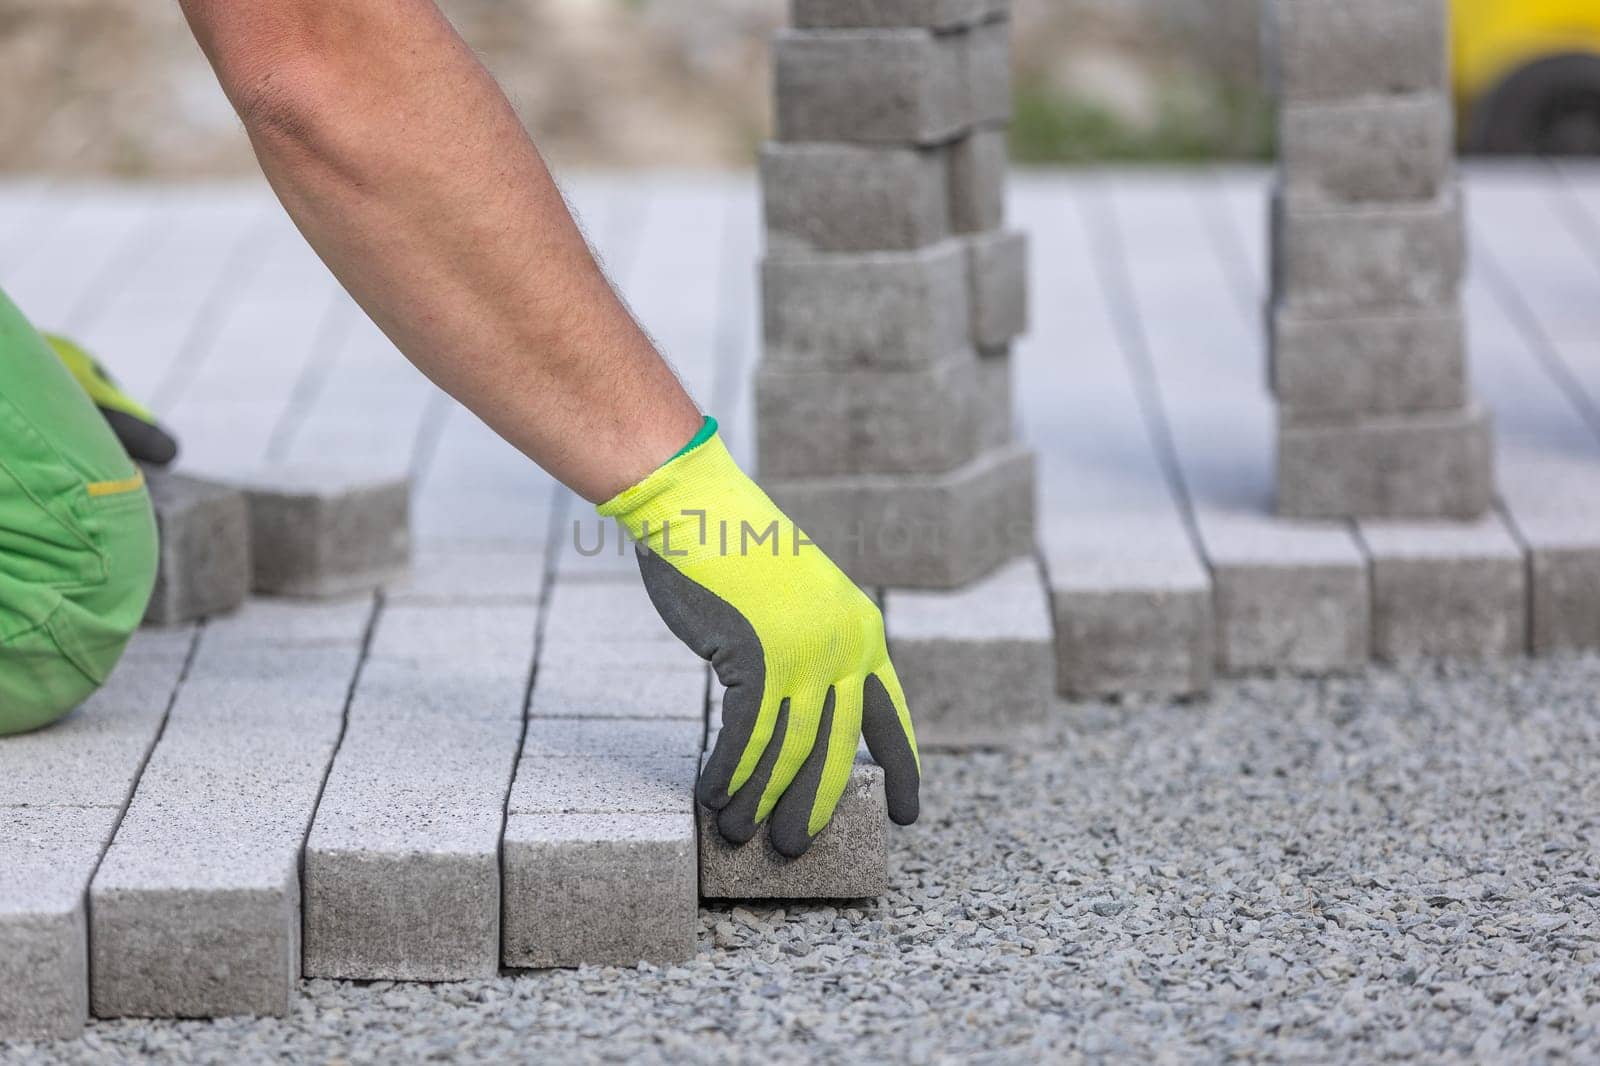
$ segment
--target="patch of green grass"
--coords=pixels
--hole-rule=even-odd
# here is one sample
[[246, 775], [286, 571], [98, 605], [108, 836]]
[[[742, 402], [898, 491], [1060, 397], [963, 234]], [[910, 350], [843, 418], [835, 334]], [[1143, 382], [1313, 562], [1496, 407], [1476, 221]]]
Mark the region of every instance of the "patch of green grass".
[[1161, 92], [1154, 120], [1148, 124], [1131, 123], [1096, 101], [1055, 90], [1037, 82], [1026, 82], [1017, 87], [1011, 136], [1012, 157], [1022, 163], [1082, 163], [1106, 161], [1197, 161], [1270, 158], [1274, 148], [1270, 108], [1260, 94], [1231, 86], [1172, 85]]

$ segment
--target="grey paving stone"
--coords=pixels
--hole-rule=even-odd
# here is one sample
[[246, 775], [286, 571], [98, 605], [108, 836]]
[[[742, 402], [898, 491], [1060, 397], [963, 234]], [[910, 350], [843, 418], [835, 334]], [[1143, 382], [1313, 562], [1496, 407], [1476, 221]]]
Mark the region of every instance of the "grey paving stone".
[[320, 598], [373, 590], [393, 580], [406, 569], [409, 557], [409, 479], [404, 475], [328, 467], [286, 466], [255, 471], [241, 481], [249, 504], [255, 590], [263, 593]]
[[80, 1036], [88, 1016], [88, 951], [84, 899], [86, 887], [119, 814], [118, 807], [66, 806], [16, 806], [0, 804], [0, 1042], [16, 1039], [60, 1039]]
[[[161, 853], [135, 868], [128, 865], [114, 844], [94, 883], [91, 899], [92, 1008], [97, 1017], [214, 1017], [238, 1014], [283, 1016], [289, 1012], [299, 972], [300, 914], [299, 910], [298, 839], [285, 836], [274, 850], [248, 854], [237, 848], [201, 849], [173, 838], [158, 844]], [[213, 864], [226, 869], [226, 875], [200, 875], [205, 884], [186, 883], [182, 871], [208, 868]]]
[[950, 228], [950, 182], [953, 171], [944, 148], [873, 147], [844, 144], [788, 144], [775, 142], [763, 146], [760, 165], [768, 252], [773, 255], [815, 252], [855, 252], [916, 249], [946, 238]]
[[1323, 0], [1280, 0], [1268, 6], [1267, 58], [1270, 74], [1280, 95], [1287, 100], [1335, 100], [1372, 95], [1429, 91], [1449, 91], [1449, 17], [1447, 0], [1352, 0], [1342, 3], [1328, 3]]
[[696, 805], [701, 896], [710, 899], [849, 899], [877, 897], [886, 891], [888, 883], [888, 822], [884, 797], [882, 770], [874, 765], [857, 763], [833, 819], [801, 858], [790, 860], [773, 850], [764, 826], [749, 843], [735, 848], [723, 839], [717, 830], [714, 813]]
[[1302, 104], [1288, 103], [1279, 113], [1280, 164], [1290, 196], [1317, 198], [1332, 202], [1432, 200], [1447, 191], [1455, 175], [1454, 113], [1449, 97], [1443, 91]]
[[1465, 331], [1460, 305], [1450, 304], [1428, 309], [1397, 309], [1387, 313], [1337, 314], [1330, 316], [1305, 315], [1280, 307], [1273, 313], [1271, 366], [1273, 389], [1280, 403], [1297, 419], [1461, 408], [1469, 401]]
[[605, 646], [650, 643], [666, 644], [676, 649], [683, 647], [662, 622], [640, 580], [636, 577], [624, 582], [594, 582], [558, 580], [552, 591], [544, 629], [545, 648], [578, 646], [587, 649], [598, 649]]
[[[780, 30], [773, 42], [777, 112], [777, 139], [790, 142], [822, 141], [905, 145], [942, 143], [962, 131], [973, 120], [972, 89], [974, 74], [994, 75], [990, 68], [992, 48], [969, 48], [964, 34], [936, 35], [923, 29]], [[986, 80], [983, 89], [993, 91]]]
[[1362, 521], [1358, 529], [1371, 559], [1374, 654], [1390, 661], [1426, 656], [1482, 659], [1507, 658], [1525, 653], [1528, 645], [1528, 566], [1523, 553], [1498, 514], [1468, 523]]
[[277, 682], [289, 688], [310, 684], [314, 686], [348, 684], [359, 650], [358, 646], [318, 645], [290, 646], [269, 646], [209, 644], [202, 638], [186, 675], [189, 681], [262, 681]]
[[1460, 197], [1453, 189], [1434, 200], [1399, 204], [1367, 204], [1334, 207], [1301, 198], [1276, 197], [1274, 206], [1273, 251], [1276, 301], [1295, 310], [1362, 312], [1375, 307], [1436, 307], [1454, 302], [1464, 273], [1465, 249]]
[[518, 814], [592, 814], [687, 813], [692, 809], [696, 769], [695, 759], [681, 756], [630, 757], [622, 754], [581, 758], [524, 758], [519, 762], [506, 810]]
[[970, 346], [953, 350], [945, 358], [916, 369], [793, 369], [768, 364], [758, 368], [755, 384], [757, 443], [761, 477], [805, 477], [865, 473], [941, 473], [970, 462], [978, 452], [973, 395], [977, 387], [978, 361]]
[[934, 29], [948, 29], [969, 25], [991, 14], [998, 6], [991, 0], [791, 0], [791, 22], [800, 29], [920, 27]]
[[1006, 183], [1009, 166], [1007, 131], [1004, 126], [980, 126], [953, 142], [948, 149], [948, 189], [950, 209], [950, 228], [958, 234], [979, 233], [1001, 228], [1004, 223]]
[[987, 574], [1008, 560], [1030, 553], [1033, 547], [1034, 459], [1030, 450], [1016, 445], [984, 451], [976, 460], [948, 473], [929, 475], [860, 475], [806, 479], [765, 479], [764, 486], [779, 506], [859, 584], [916, 588], [956, 588]]
[[1204, 692], [1211, 684], [1215, 654], [1215, 628], [1211, 579], [1181, 526], [1156, 515], [1119, 515], [1109, 512], [1084, 517], [1075, 529], [1053, 522], [1042, 523], [1041, 542], [1050, 583], [1058, 692], [1071, 697], [1090, 697], [1129, 693], [1184, 696]]
[[698, 924], [697, 870], [694, 820], [688, 813], [669, 814], [510, 814], [504, 836], [504, 964], [514, 967], [555, 967], [589, 965], [632, 966], [641, 961], [664, 965], [693, 958]]
[[626, 648], [617, 662], [608, 661], [609, 656], [592, 656], [577, 648], [570, 653], [551, 646], [545, 649], [534, 685], [529, 714], [535, 718], [609, 718], [702, 720], [704, 713], [709, 668], [683, 645], [670, 646], [672, 663], [642, 664], [634, 661]]
[[162, 662], [181, 662], [187, 659], [193, 647], [196, 629], [192, 624], [166, 627], [144, 628], [134, 633], [124, 651], [121, 662], [157, 663]]
[[537, 622], [537, 607], [533, 604], [387, 604], [378, 617], [368, 652], [369, 661], [419, 664], [438, 670], [498, 672], [525, 677], [531, 658]]
[[181, 661], [136, 661], [121, 663], [102, 688], [84, 704], [49, 728], [6, 738], [0, 744], [0, 806], [32, 805], [103, 806], [119, 808], [125, 803], [137, 779], [139, 767], [162, 725], [182, 666]]
[[385, 587], [386, 602], [393, 604], [503, 603], [537, 603], [543, 592], [546, 567], [546, 551], [507, 549], [471, 550], [437, 546], [422, 546], [415, 554], [409, 572]]
[[964, 70], [967, 120], [971, 125], [1000, 124], [1010, 121], [1012, 111], [1012, 61], [1010, 37], [1011, 24], [1007, 19], [983, 21], [964, 32], [950, 35], [950, 39], [961, 47]]
[[1595, 536], [1593, 524], [1547, 520], [1530, 522], [1519, 516], [1519, 529], [1530, 542], [1530, 578], [1532, 589], [1531, 645], [1536, 654], [1543, 655], [1574, 651], [1591, 651], [1600, 646], [1600, 614], [1594, 607], [1600, 600], [1600, 537]]
[[762, 296], [765, 366], [905, 368], [942, 361], [971, 342], [966, 247], [959, 241], [945, 241], [916, 251], [769, 257], [762, 266]]
[[515, 762], [521, 723], [510, 718], [455, 724], [456, 735], [441, 735], [437, 725], [376, 719], [351, 724], [329, 776], [304, 852], [304, 971], [307, 976], [359, 979], [452, 980], [489, 976], [498, 972], [500, 948], [500, 890], [499, 845], [505, 791]]
[[573, 496], [571, 506], [552, 546], [551, 574], [558, 583], [595, 583], [638, 586], [640, 581], [634, 539], [618, 521], [599, 517], [592, 505]]
[[533, 664], [537, 605], [532, 603], [384, 605], [352, 700], [346, 730], [327, 780], [305, 848], [304, 971], [307, 975], [356, 979], [453, 980], [494, 975], [499, 970], [501, 873], [498, 858], [505, 799], [521, 742], [525, 696]]
[[1370, 653], [1371, 599], [1367, 563], [1348, 530], [1341, 526], [1296, 523], [1261, 513], [1209, 511], [1197, 516], [1213, 580], [1219, 669], [1229, 673], [1268, 671], [1325, 673], [1356, 669], [1367, 663]]
[[975, 434], [978, 447], [986, 450], [1008, 446], [1016, 440], [1012, 364], [1008, 346], [979, 352], [974, 400], [972, 406], [976, 421]]
[[979, 234], [967, 238], [971, 287], [973, 340], [980, 348], [991, 349], [1005, 345], [1026, 331], [1028, 323], [1028, 244], [1026, 234], [1018, 231]]
[[0, 1039], [76, 1036], [88, 1017], [89, 980], [85, 899], [90, 882], [162, 723], [184, 660], [165, 653], [164, 645], [181, 634], [192, 643], [193, 630], [163, 630], [157, 640], [145, 639], [87, 702], [50, 728], [0, 741]]
[[596, 756], [655, 757], [697, 757], [701, 750], [705, 728], [702, 721], [689, 719], [643, 721], [622, 719], [558, 718], [539, 718], [528, 721], [522, 748], [523, 758], [552, 758]]
[[952, 592], [889, 590], [885, 596], [885, 618], [891, 655], [915, 718], [919, 748], [1023, 745], [1047, 715], [1055, 685], [1055, 659], [1051, 612], [1043, 578], [1033, 559], [1020, 559], [963, 589]]
[[526, 659], [518, 665], [508, 661], [496, 669], [482, 670], [469, 663], [437, 665], [412, 662], [368, 660], [362, 667], [360, 682], [352, 697], [348, 713], [351, 723], [371, 717], [394, 719], [466, 722], [482, 719], [520, 719], [528, 687]]
[[1493, 437], [1489, 415], [1479, 407], [1456, 412], [1435, 412], [1360, 419], [1347, 422], [1284, 422], [1280, 428], [1278, 465], [1279, 513], [1299, 517], [1446, 518], [1479, 518], [1494, 501]]
[[300, 852], [337, 739], [358, 652], [354, 646], [284, 646], [262, 649], [224, 643], [198, 649], [189, 678], [224, 688], [277, 677], [281, 704], [277, 714], [215, 699], [177, 706], [150, 758], [126, 815], [90, 886], [92, 1006], [98, 1016], [206, 1017], [233, 1014], [286, 1014], [300, 973]]
[[207, 653], [219, 648], [250, 647], [260, 648], [316, 646], [354, 647], [362, 642], [374, 608], [370, 597], [319, 604], [253, 597], [230, 615], [210, 620], [204, 630], [202, 641]]
[[183, 475], [152, 471], [146, 477], [155, 512], [160, 546], [156, 581], [145, 617], [146, 622], [169, 625], [221, 613], [237, 607], [249, 593], [253, 574], [248, 511], [244, 497], [236, 488]]

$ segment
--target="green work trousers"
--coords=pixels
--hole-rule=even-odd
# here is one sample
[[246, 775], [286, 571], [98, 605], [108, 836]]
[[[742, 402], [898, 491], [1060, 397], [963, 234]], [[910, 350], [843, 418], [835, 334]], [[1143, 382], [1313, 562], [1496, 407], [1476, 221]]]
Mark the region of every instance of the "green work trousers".
[[0, 736], [49, 725], [79, 705], [107, 679], [144, 614], [155, 579], [158, 546], [154, 516], [142, 476], [93, 404], [23, 314], [0, 292]]

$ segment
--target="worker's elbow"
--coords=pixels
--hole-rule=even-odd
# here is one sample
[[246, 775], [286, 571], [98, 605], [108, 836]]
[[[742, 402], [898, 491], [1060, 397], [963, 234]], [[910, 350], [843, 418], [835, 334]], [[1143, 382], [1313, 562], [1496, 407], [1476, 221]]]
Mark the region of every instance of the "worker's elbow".
[[305, 143], [315, 140], [333, 109], [336, 58], [327, 48], [317, 4], [292, 0], [264, 9], [254, 5], [233, 5], [227, 0], [185, 0], [190, 21], [209, 56], [223, 88], [253, 139]]
[[222, 79], [226, 91], [253, 141], [279, 146], [293, 146], [303, 150], [313, 150], [333, 133], [329, 126], [336, 110], [332, 104], [337, 97], [328, 71], [314, 58], [287, 56], [280, 53], [245, 62]]

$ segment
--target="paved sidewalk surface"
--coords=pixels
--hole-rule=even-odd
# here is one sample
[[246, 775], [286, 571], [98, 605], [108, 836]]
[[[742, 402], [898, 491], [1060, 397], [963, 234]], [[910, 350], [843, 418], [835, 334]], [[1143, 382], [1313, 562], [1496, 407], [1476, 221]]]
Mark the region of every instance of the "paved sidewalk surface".
[[666, 970], [585, 968], [439, 986], [310, 982], [288, 1020], [201, 1022], [94, 1022], [83, 1041], [11, 1049], [36, 1062], [111, 1062], [152, 1054], [180, 1061], [419, 1061], [427, 1057], [640, 1061], [937, 1059], [1030, 1060], [1040, 1053], [1180, 1062], [1222, 1059], [1372, 1061], [1392, 1056], [1513, 1061], [1600, 1055], [1600, 860], [1597, 855], [1600, 660], [1573, 659], [1480, 668], [1424, 668], [1344, 680], [1225, 682], [1206, 704], [1074, 705], [1052, 738], [1029, 755], [931, 756], [923, 822], [894, 836], [890, 893], [860, 910], [705, 907], [696, 961]]
[[[379, 1061], [550, 1053], [631, 1060], [957, 1057], [1027, 1060], [1051, 1050], [1093, 1057], [1370, 1059], [1390, 1055], [1521, 1059], [1600, 1054], [1596, 831], [1600, 658], [1556, 658], [1314, 680], [1222, 680], [1204, 702], [1056, 703], [1047, 738], [1021, 755], [928, 756], [924, 821], [892, 836], [889, 893], [860, 909], [702, 907], [696, 961], [666, 969], [555, 971], [440, 985], [301, 983], [284, 1019], [201, 1022], [96, 1021], [81, 1041], [0, 1048], [0, 1061], [125, 1061], [149, 1054], [193, 1061]], [[407, 588], [325, 612], [347, 628], [276, 633], [306, 666], [295, 685], [346, 692], [361, 632], [376, 618], [375, 686], [421, 661], [403, 618], [423, 609], [459, 612], [464, 634], [498, 611], [524, 616], [518, 654], [499, 654], [515, 704], [536, 649], [548, 683], [564, 656], [600, 655], [610, 646], [575, 623], [550, 635], [564, 597], [635, 585], [627, 558], [580, 559], [570, 548], [572, 519], [587, 512], [409, 368], [339, 292], [261, 189], [43, 188], [0, 186], [0, 283], [43, 325], [76, 333], [179, 428], [192, 471], [230, 475], [265, 462], [339, 458], [413, 476], [418, 572]], [[1022, 434], [1040, 449], [1041, 543], [1053, 576], [1131, 541], [1175, 575], [1199, 569], [1200, 546], [1219, 571], [1304, 555], [1306, 545], [1257, 536], [1271, 422], [1259, 366], [1266, 176], [1260, 172], [1024, 174], [1012, 210], [1037, 248], [1037, 328], [1016, 354]], [[1480, 394], [1501, 420], [1502, 516], [1536, 549], [1600, 560], [1600, 525], [1567, 507], [1600, 491], [1600, 171], [1473, 171], [1475, 277], [1467, 292]], [[614, 276], [744, 460], [750, 458], [750, 382], [758, 348], [754, 262], [761, 235], [753, 182], [736, 175], [579, 179], [569, 191]], [[150, 688], [189, 656], [193, 665], [159, 733], [164, 700], [128, 724], [153, 751], [130, 816], [205, 773], [191, 751], [236, 752], [228, 721], [203, 715], [206, 688], [281, 675], [283, 658], [254, 654], [271, 608], [200, 628], [144, 635]], [[486, 857], [519, 754], [518, 732], [490, 713], [461, 727], [494, 753], [461, 778]], [[359, 782], [360, 702], [275, 742], [320, 768], [334, 758]], [[159, 862], [163, 827], [150, 817], [103, 875]], [[1303, 634], [1304, 669], [1350, 665], [1326, 649], [1352, 643], [1342, 629]], [[130, 765], [105, 778], [104, 812], [119, 809], [143, 747], [110, 751]], [[1258, 633], [1230, 643], [1231, 666], [1259, 667]], [[1560, 615], [1545, 627], [1539, 652], [1567, 647]], [[494, 973], [495, 937], [485, 934], [470, 965]], [[271, 852], [274, 876], [294, 868], [295, 841]], [[1360, 561], [1359, 531], [1339, 527], [1340, 551]], [[680, 707], [698, 715], [700, 674]], [[69, 874], [87, 884], [93, 855]], [[46, 766], [31, 785], [59, 785]]]

